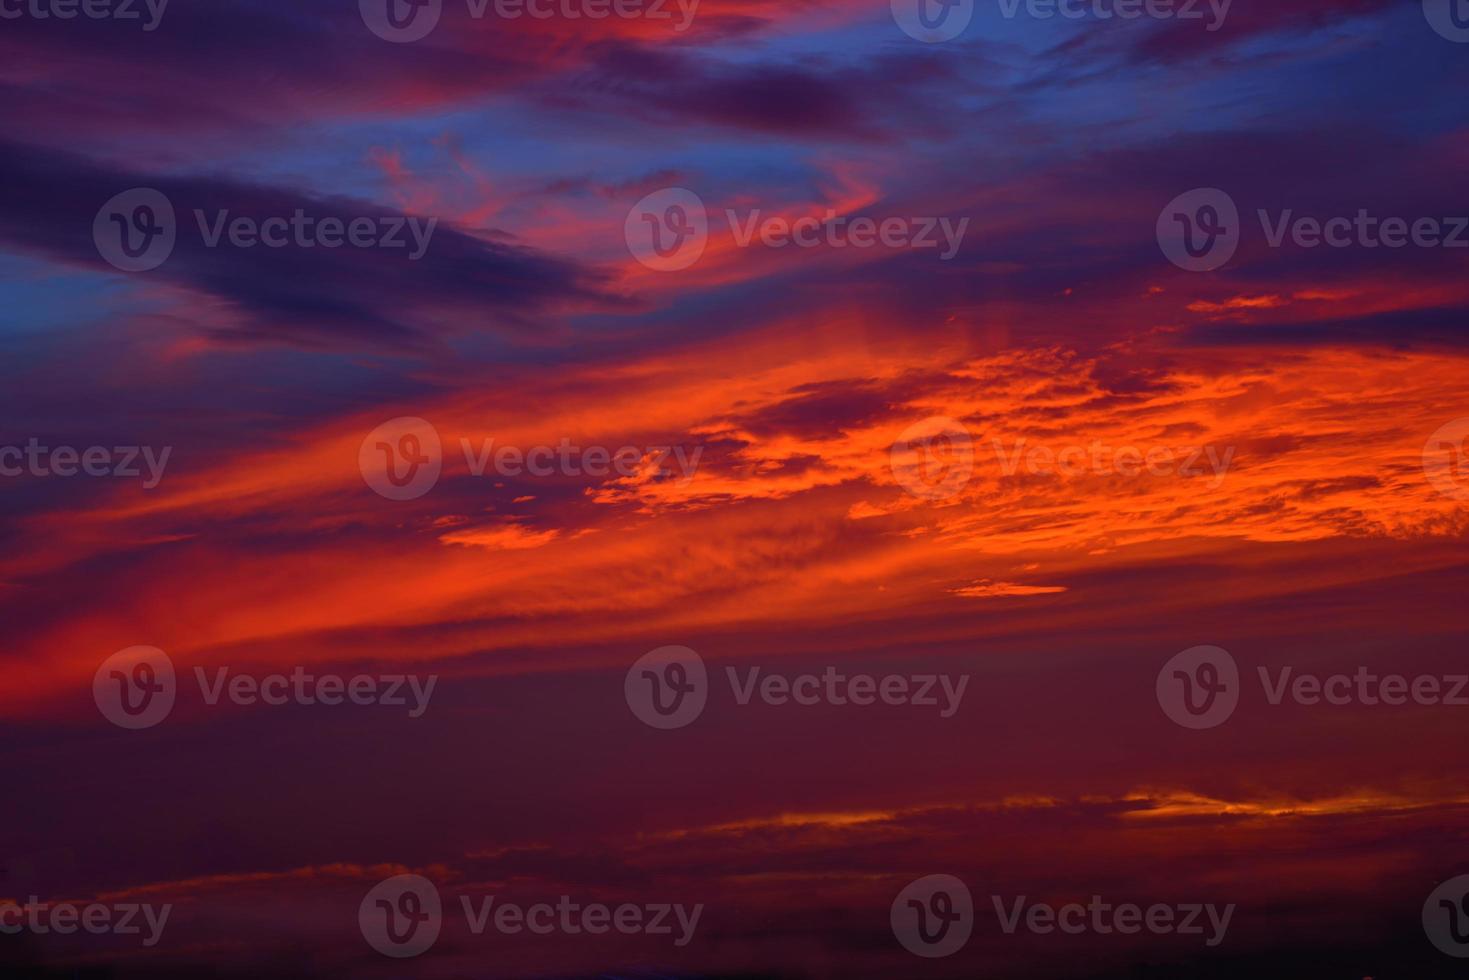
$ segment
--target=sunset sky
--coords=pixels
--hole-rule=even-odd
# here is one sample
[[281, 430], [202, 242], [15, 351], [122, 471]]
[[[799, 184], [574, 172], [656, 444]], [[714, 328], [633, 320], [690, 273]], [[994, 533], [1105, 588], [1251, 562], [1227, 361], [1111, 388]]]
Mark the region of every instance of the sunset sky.
[[[926, 43], [900, 28], [904, 0], [704, 0], [660, 18], [507, 18], [452, 0], [422, 40], [386, 41], [368, 25], [374, 0], [171, 0], [157, 20], [37, 17], [31, 0], [1, 0], [0, 161], [0, 666], [1, 903], [169, 903], [172, 916], [156, 945], [125, 935], [0, 934], [0, 976], [281, 977], [1438, 977], [1464, 970], [1424, 936], [1424, 902], [1441, 882], [1469, 872], [1469, 704], [1272, 703], [1259, 675], [1466, 675], [1469, 497], [1469, 302], [1469, 107], [1469, 53], [1419, 0], [1234, 0], [1221, 23], [1176, 18], [1034, 17], [1026, 0], [962, 0], [973, 17], [958, 37]], [[1236, 905], [1223, 943], [1176, 935], [1006, 934], [990, 896], [1062, 905], [1096, 895], [1115, 902]], [[702, 903], [691, 942], [654, 935], [471, 934], [459, 902]], [[435, 676], [422, 714], [387, 705], [209, 702], [194, 678], [239, 675]], [[728, 673], [968, 677], [960, 705], [740, 702]], [[442, 935], [412, 960], [381, 956], [359, 930], [359, 902], [382, 880], [410, 873], [433, 881], [446, 907]], [[953, 956], [915, 957], [894, 936], [889, 906], [910, 881], [939, 873], [963, 879], [975, 898], [974, 935]], [[1224, 724], [1193, 730], [1170, 720], [1157, 685], [1170, 657], [1207, 644], [1237, 661], [1239, 706]], [[213, 222], [297, 214], [403, 223], [407, 248], [209, 243]], [[142, 645], [167, 653], [178, 692], [167, 720], [133, 731], [112, 723], [93, 686], [109, 656]], [[1181, 269], [1157, 234], [1181, 194], [1213, 187], [1237, 205], [1237, 252], [1212, 272]], [[653, 728], [632, 704], [639, 657], [674, 645], [707, 664], [707, 707], [685, 728]], [[124, 272], [102, 244], [117, 194], [158, 191], [176, 213], [172, 252], [153, 269]], [[744, 229], [830, 216], [933, 227], [938, 247], [773, 244]], [[703, 252], [684, 268], [658, 268], [634, 233], [674, 188], [691, 193], [708, 215]], [[1359, 215], [1442, 225], [1439, 244], [1271, 242], [1278, 223]], [[27, 447], [138, 447], [135, 478], [2, 469]], [[431, 430], [439, 478], [404, 500], [374, 490], [378, 442], [404, 454]], [[578, 465], [497, 472], [493, 450], [564, 446]]]

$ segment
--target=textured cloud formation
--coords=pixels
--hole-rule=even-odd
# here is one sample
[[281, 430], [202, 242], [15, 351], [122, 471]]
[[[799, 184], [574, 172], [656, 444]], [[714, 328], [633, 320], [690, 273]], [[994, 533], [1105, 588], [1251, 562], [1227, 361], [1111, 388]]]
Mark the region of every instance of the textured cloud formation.
[[[1439, 976], [1417, 917], [1425, 894], [1454, 873], [1465, 811], [1461, 707], [1269, 703], [1258, 672], [1462, 674], [1466, 447], [1429, 438], [1469, 412], [1462, 249], [1271, 244], [1281, 217], [1453, 218], [1469, 153], [1465, 53], [1429, 28], [1417, 4], [1236, 1], [1218, 32], [1195, 22], [1005, 18], [990, 4], [955, 41], [924, 46], [899, 31], [886, 4], [703, 0], [686, 32], [647, 19], [475, 18], [458, 2], [421, 43], [377, 39], [352, 5], [173, 1], [156, 31], [91, 19], [5, 20], [1, 29], [0, 354], [0, 468], [27, 446], [169, 449], [156, 488], [126, 477], [0, 476], [1, 780], [21, 801], [0, 844], [0, 899], [175, 903], [169, 942], [145, 950], [110, 937], [0, 934], [0, 968], [149, 976], [404, 976], [364, 944], [354, 916], [369, 887], [395, 873], [429, 876], [446, 898], [704, 903], [698, 942], [677, 948], [645, 936], [472, 936], [458, 918], [410, 975], [909, 975], [918, 963], [893, 941], [888, 905], [910, 880], [941, 872], [969, 881], [983, 914], [963, 954], [924, 965], [933, 976]], [[1163, 936], [1005, 936], [991, 898], [1236, 903], [1229, 946], [1216, 952]], [[194, 677], [224, 668], [236, 673], [433, 674], [439, 683], [420, 718], [387, 706], [208, 703]], [[207, 247], [194, 215], [437, 219], [420, 260], [382, 249]], [[728, 676], [755, 669], [768, 675], [965, 676], [964, 703], [950, 716], [915, 705], [740, 703]], [[99, 717], [91, 682], [104, 657], [142, 643], [165, 649], [182, 679], [177, 705], [157, 728], [127, 732]], [[1239, 708], [1221, 728], [1191, 732], [1168, 721], [1154, 687], [1169, 657], [1203, 643], [1228, 648], [1242, 672]], [[645, 652], [676, 643], [700, 653], [712, 683], [704, 714], [676, 732], [647, 728], [624, 699], [625, 673]], [[104, 261], [91, 234], [101, 204], [135, 186], [163, 191], [180, 217], [174, 253], [156, 270], [126, 274]], [[1225, 190], [1240, 211], [1239, 250], [1216, 272], [1183, 272], [1160, 252], [1155, 226], [1165, 203], [1199, 186]], [[743, 241], [746, 221], [922, 219], [967, 229], [954, 252]], [[670, 186], [694, 192], [710, 218], [703, 257], [678, 273], [648, 268], [623, 236], [634, 203]], [[431, 424], [441, 446], [439, 477], [410, 500], [387, 499], [362, 467], [386, 446], [406, 462], [424, 446], [371, 433], [404, 416]]]

